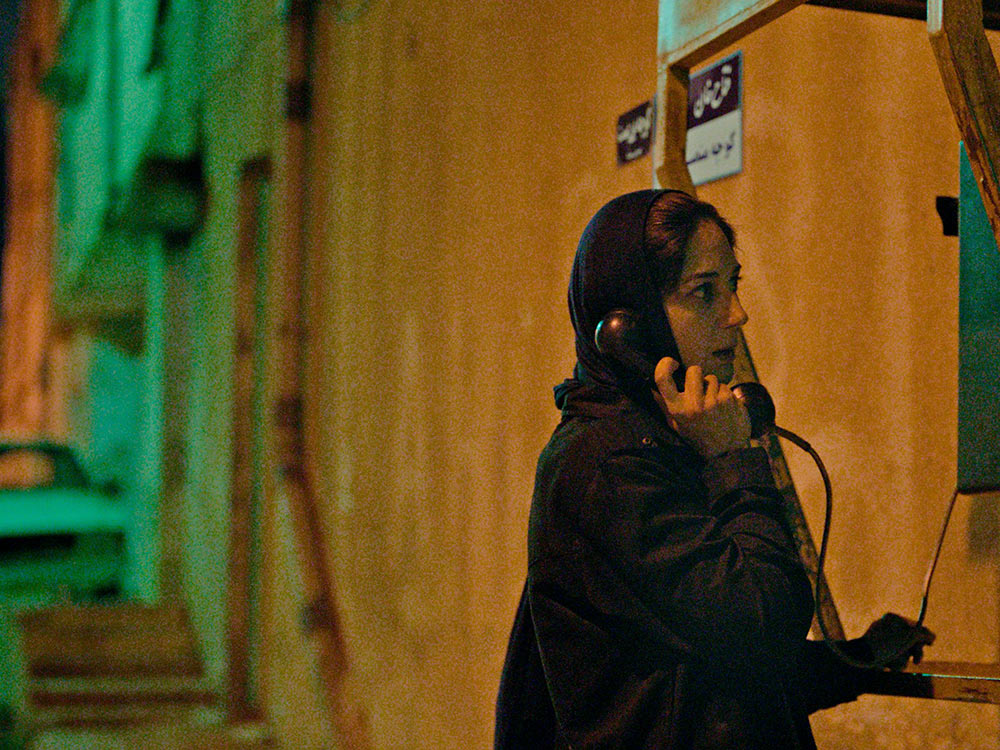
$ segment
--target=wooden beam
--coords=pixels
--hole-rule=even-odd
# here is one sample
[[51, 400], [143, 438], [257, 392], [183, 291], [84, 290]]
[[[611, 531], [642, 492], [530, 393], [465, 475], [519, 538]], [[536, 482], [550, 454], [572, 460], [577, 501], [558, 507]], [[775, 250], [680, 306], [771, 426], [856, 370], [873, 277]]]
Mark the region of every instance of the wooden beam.
[[982, 7], [982, 0], [928, 0], [928, 32], [945, 88], [978, 185], [994, 235], [1000, 238], [1000, 189], [998, 185], [998, 170], [1000, 166], [1000, 73], [984, 31]]
[[54, 58], [58, 25], [58, 7], [44, 0], [25, 0], [8, 70], [9, 85], [5, 91], [9, 119], [7, 161], [7, 194], [0, 197], [0, 210], [5, 211], [6, 238], [2, 237], [2, 294], [0, 298], [0, 427], [9, 434], [36, 435], [48, 432], [56, 398], [61, 405], [64, 395], [50, 392], [47, 379], [52, 344], [51, 258], [53, 238], [55, 113], [52, 106], [39, 95], [38, 84], [44, 67]]
[[743, 37], [801, 4], [805, 0], [660, 0], [658, 52], [661, 67], [680, 66], [689, 70]]
[[[927, 17], [927, 0], [807, 0], [807, 4], [824, 7], [898, 17], [924, 21]], [[1000, 3], [995, 0], [985, 0], [983, 11], [984, 27], [988, 30], [1000, 30]]]
[[[284, 140], [283, 240], [276, 277], [280, 279], [279, 339], [275, 343], [279, 377], [272, 409], [279, 493], [288, 499], [307, 602], [302, 611], [302, 626], [322, 681], [325, 702], [334, 735], [334, 746], [348, 750], [368, 750], [373, 746], [367, 713], [352, 685], [352, 668], [330, 560], [331, 542], [326, 534], [310, 475], [309, 446], [305, 432], [306, 385], [305, 378], [309, 340], [307, 281], [309, 259], [307, 213], [309, 198], [309, 121], [299, 111], [286, 113]], [[316, 4], [311, 0], [292, 0], [287, 26], [287, 90], [308, 90], [311, 77], [313, 36], [316, 32]]]
[[[819, 577], [817, 549], [801, 506], [779, 438], [775, 433], [769, 433], [761, 437], [761, 445], [767, 450], [776, 486], [782, 496], [785, 516], [790, 528], [801, 560], [807, 572], [813, 590], [818, 591], [819, 607], [827, 632], [831, 638], [841, 640], [846, 638], [841, 621], [825, 576]], [[740, 330], [736, 349], [735, 382], [759, 382], [759, 378], [750, 353], [743, 331]], [[814, 617], [811, 630], [812, 636], [819, 639], [822, 635], [822, 630]]]
[[660, 70], [657, 101], [658, 105], [657, 122], [659, 123], [657, 179], [661, 187], [682, 190], [694, 195], [695, 189], [687, 166], [685, 153], [686, 141], [689, 77], [687, 69], [679, 66], [665, 68]]

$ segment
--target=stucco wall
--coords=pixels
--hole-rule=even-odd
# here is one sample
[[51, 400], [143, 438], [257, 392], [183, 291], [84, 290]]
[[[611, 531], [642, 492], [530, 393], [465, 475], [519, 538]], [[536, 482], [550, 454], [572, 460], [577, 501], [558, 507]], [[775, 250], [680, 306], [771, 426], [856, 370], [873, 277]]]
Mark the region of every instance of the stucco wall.
[[311, 226], [313, 325], [310, 420], [318, 484], [332, 540], [338, 585], [355, 673], [378, 748], [460, 748], [489, 746], [499, 670], [525, 569], [525, 527], [536, 458], [557, 418], [550, 387], [567, 375], [573, 362], [565, 295], [572, 252], [588, 215], [613, 194], [650, 186], [652, 167], [648, 157], [622, 169], [616, 166], [616, 117], [652, 96], [656, 83], [656, 2], [635, 0], [616, 4], [613, 14], [605, 3], [377, 3], [355, 24], [337, 24], [330, 10], [321, 11], [316, 63]]

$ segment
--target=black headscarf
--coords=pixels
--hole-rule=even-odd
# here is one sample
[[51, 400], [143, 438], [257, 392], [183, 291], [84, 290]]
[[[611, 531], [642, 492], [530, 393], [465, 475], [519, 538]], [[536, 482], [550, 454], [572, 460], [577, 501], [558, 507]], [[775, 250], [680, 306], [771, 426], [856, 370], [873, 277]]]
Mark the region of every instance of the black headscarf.
[[642, 382], [598, 350], [593, 337], [597, 324], [611, 309], [624, 308], [640, 313], [643, 320], [644, 355], [655, 361], [668, 356], [681, 360], [656, 284], [653, 264], [644, 247], [645, 224], [650, 208], [666, 190], [642, 190], [617, 197], [603, 206], [589, 222], [580, 239], [571, 273], [568, 296], [570, 314], [576, 337], [577, 363], [573, 378], [556, 387], [557, 404], [561, 402], [566, 391], [581, 381], [625, 392], [635, 392]]

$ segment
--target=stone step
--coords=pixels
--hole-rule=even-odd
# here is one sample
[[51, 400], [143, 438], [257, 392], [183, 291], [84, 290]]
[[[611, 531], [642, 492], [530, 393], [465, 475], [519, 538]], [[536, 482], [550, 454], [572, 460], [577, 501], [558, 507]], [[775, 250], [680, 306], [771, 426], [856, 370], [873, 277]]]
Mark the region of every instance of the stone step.
[[78, 729], [109, 730], [129, 728], [148, 728], [161, 724], [180, 724], [201, 725], [217, 723], [223, 718], [221, 709], [195, 704], [181, 703], [143, 702], [130, 701], [126, 703], [84, 704], [39, 706], [29, 705], [27, 721], [32, 731], [56, 729]]
[[30, 681], [30, 694], [46, 697], [49, 702], [66, 702], [94, 700], [98, 702], [109, 700], [109, 696], [117, 696], [124, 700], [131, 698], [146, 700], [160, 698], [184, 702], [213, 702], [217, 698], [202, 678], [182, 675], [130, 676], [67, 677], [33, 677]]

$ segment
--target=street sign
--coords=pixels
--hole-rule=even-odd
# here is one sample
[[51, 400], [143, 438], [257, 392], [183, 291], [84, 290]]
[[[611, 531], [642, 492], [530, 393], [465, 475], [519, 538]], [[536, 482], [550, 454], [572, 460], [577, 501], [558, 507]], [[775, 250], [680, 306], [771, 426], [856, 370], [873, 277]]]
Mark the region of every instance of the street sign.
[[742, 171], [742, 53], [739, 51], [691, 75], [688, 96], [686, 149], [686, 161], [693, 184], [699, 185]]

